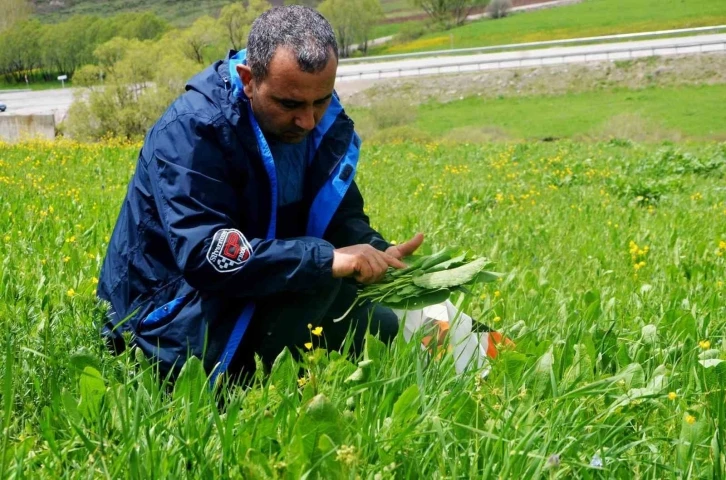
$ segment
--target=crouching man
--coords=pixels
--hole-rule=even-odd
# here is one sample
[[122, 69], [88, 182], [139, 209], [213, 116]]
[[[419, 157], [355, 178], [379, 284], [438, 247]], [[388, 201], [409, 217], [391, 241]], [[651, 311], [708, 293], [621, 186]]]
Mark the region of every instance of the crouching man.
[[112, 305], [103, 333], [117, 351], [125, 348], [121, 333], [132, 332], [133, 343], [159, 364], [162, 373], [176, 372], [191, 355], [202, 358], [207, 371], [235, 376], [252, 371], [256, 352], [268, 366], [285, 346], [296, 352], [312, 338], [308, 325], [324, 327], [322, 337], [312, 336], [322, 347], [338, 349], [351, 329], [354, 349], [360, 349], [366, 330], [388, 341], [398, 332], [398, 318], [390, 309], [368, 303], [355, 308], [341, 323], [331, 321], [346, 311], [356, 297], [357, 285], [378, 282], [389, 267], [402, 268], [401, 258], [412, 253], [424, 239], [420, 234], [400, 246], [391, 246], [371, 227], [363, 209], [364, 202], [354, 180], [361, 143], [334, 92], [338, 55], [336, 39], [331, 26], [318, 12], [300, 5], [270, 9], [253, 23], [245, 51], [233, 52], [194, 77], [146, 136], [104, 260], [97, 295]]

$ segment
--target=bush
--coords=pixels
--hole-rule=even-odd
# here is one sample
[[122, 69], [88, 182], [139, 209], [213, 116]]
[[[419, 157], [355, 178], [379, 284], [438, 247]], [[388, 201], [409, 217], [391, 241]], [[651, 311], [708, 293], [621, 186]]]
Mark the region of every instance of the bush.
[[[176, 97], [183, 92], [186, 81], [200, 69], [197, 63], [176, 54], [177, 49], [165, 47], [164, 41], [155, 43], [132, 41], [114, 53], [115, 62], [106, 64], [104, 69], [94, 66], [83, 67], [78, 71], [79, 83], [86, 87], [77, 94], [62, 128], [68, 135], [79, 140], [96, 140], [111, 136], [131, 139], [140, 138]], [[99, 86], [97, 80], [101, 73], [105, 76], [104, 85]], [[108, 48], [98, 48], [96, 56], [108, 52]]]
[[506, 17], [512, 7], [511, 0], [492, 0], [487, 7], [486, 11], [492, 19], [498, 19]]
[[384, 129], [398, 126], [407, 125], [415, 121], [416, 117], [416, 109], [403, 99], [398, 98], [396, 99], [389, 99], [375, 103], [370, 107], [370, 115], [377, 129]]

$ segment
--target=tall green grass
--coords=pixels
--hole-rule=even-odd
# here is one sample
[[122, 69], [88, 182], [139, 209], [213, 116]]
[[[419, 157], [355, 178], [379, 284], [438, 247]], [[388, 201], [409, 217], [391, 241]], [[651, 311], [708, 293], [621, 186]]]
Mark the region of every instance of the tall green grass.
[[199, 361], [189, 361], [175, 386], [155, 379], [152, 367], [134, 350], [114, 358], [106, 352], [96, 332], [104, 310], [94, 299], [96, 277], [138, 150], [138, 145], [33, 142], [0, 146], [0, 404], [0, 478], [110, 477], [117, 478], [617, 478], [723, 477], [724, 455], [726, 240], [726, 146], [717, 144], [643, 146], [616, 139], [608, 143], [530, 143], [475, 145], [447, 143], [365, 144], [359, 179], [373, 223], [391, 240], [402, 240], [419, 229], [427, 234], [426, 252], [455, 244], [491, 258], [506, 275], [500, 283], [479, 288], [467, 297], [467, 309], [475, 318], [506, 332], [518, 345], [496, 359], [486, 380], [474, 372], [457, 377], [450, 356], [438, 357], [400, 339], [389, 349], [371, 337], [360, 360], [318, 350], [305, 352], [299, 365], [283, 353], [268, 377], [259, 375], [249, 390], [221, 385], [213, 395]]

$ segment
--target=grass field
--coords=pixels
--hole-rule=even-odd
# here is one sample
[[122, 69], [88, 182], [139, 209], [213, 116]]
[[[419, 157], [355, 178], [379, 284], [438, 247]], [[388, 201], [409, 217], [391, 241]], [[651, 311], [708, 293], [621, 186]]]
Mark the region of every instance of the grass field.
[[[509, 140], [558, 138], [606, 140], [613, 137], [629, 138], [647, 142], [667, 140], [726, 140], [726, 113], [722, 107], [726, 99], [726, 84], [696, 86], [595, 90], [563, 95], [514, 96], [494, 98], [470, 97], [445, 103], [429, 102], [418, 106], [415, 114], [408, 114], [402, 130], [397, 124], [398, 131], [406, 135], [415, 133], [424, 138], [450, 138], [462, 141], [475, 142], [491, 140]], [[397, 115], [408, 108], [393, 98], [371, 108], [384, 110], [378, 113], [366, 108], [353, 109], [363, 126], [363, 132], [370, 134], [369, 125], [376, 123], [370, 119], [376, 115]], [[396, 135], [396, 129], [380, 133], [390, 137]]]
[[374, 53], [381, 54], [400, 53], [451, 48], [453, 34], [453, 48], [461, 48], [604, 35], [725, 24], [726, 20], [726, 2], [719, 0], [585, 0], [580, 4], [515, 15], [501, 20], [481, 20], [449, 31], [432, 33], [411, 42], [378, 47]]
[[143, 360], [132, 352], [116, 358], [106, 354], [96, 331], [102, 312], [93, 298], [100, 264], [140, 146], [119, 144], [31, 143], [0, 146], [0, 406], [3, 412], [0, 439], [0, 478], [108, 477], [113, 478], [653, 478], [721, 478], [724, 473], [726, 350], [726, 189], [726, 144], [702, 144], [645, 146], [616, 139], [607, 143], [498, 143], [485, 146], [448, 143], [396, 143], [365, 146], [359, 179], [373, 223], [390, 239], [401, 241], [417, 230], [427, 232], [427, 250], [455, 244], [491, 258], [505, 275], [502, 282], [472, 291], [468, 310], [478, 319], [507, 332], [518, 344], [500, 356], [486, 381], [472, 373], [456, 378], [450, 357], [435, 361], [415, 344], [399, 341], [389, 349], [369, 338], [362, 370], [340, 355], [308, 352], [300, 379], [290, 357], [281, 357], [269, 378], [260, 377], [252, 390], [222, 389], [227, 409], [219, 410], [197, 362], [189, 362], [175, 387], [159, 387]]

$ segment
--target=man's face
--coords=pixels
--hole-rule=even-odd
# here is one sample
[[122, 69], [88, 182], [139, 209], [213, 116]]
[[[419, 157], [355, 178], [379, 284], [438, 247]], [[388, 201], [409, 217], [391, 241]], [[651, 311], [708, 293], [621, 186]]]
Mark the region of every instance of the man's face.
[[337, 70], [337, 61], [332, 53], [325, 68], [317, 73], [308, 73], [301, 70], [294, 55], [290, 49], [282, 48], [277, 49], [269, 66], [267, 77], [260, 81], [253, 78], [249, 67], [245, 65], [238, 65], [237, 70], [244, 84], [244, 91], [250, 101], [253, 112], [263, 132], [268, 136], [286, 143], [299, 143], [314, 129], [324, 114], [331, 101]]

